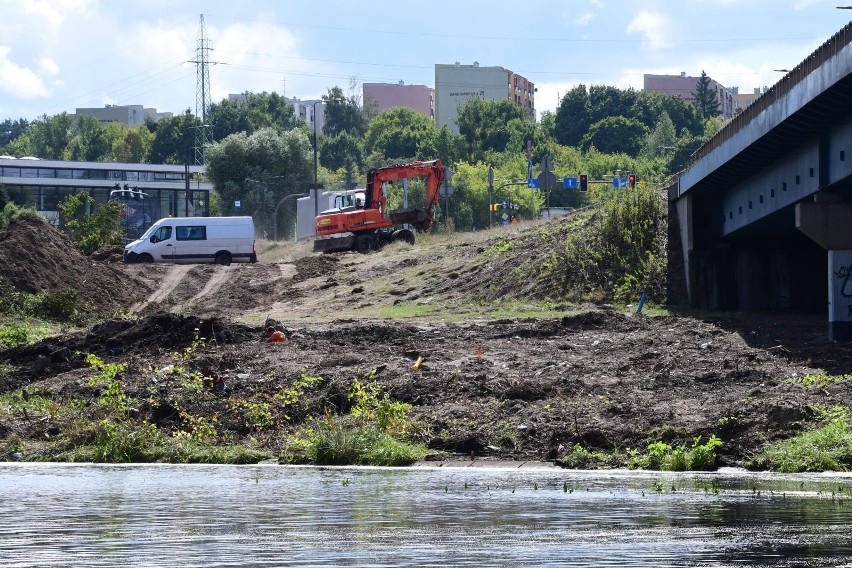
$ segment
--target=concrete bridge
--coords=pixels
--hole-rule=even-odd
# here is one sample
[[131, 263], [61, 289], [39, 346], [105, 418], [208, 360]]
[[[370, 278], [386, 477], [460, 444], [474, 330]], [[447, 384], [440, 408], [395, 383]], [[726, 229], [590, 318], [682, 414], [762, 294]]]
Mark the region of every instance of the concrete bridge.
[[823, 311], [827, 313], [830, 340], [852, 340], [852, 22], [816, 50], [693, 154], [687, 167], [669, 189], [674, 259], [682, 253], [684, 292], [693, 306], [711, 309], [736, 310]]

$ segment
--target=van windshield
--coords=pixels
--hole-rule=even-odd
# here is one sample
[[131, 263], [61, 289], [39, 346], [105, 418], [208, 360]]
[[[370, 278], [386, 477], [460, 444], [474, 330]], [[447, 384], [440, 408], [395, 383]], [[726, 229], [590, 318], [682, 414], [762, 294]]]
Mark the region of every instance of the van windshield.
[[158, 227], [156, 223], [150, 227], [140, 238], [140, 240], [145, 240], [149, 238], [156, 230]]

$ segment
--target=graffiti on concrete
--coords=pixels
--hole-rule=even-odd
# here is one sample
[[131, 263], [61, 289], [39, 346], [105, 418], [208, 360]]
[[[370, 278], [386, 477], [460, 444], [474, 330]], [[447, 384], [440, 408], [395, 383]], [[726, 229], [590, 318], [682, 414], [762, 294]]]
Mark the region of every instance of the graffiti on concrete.
[[840, 295], [847, 299], [847, 317], [852, 318], [852, 264], [841, 266], [838, 270], [834, 272], [835, 278], [842, 281], [840, 288]]

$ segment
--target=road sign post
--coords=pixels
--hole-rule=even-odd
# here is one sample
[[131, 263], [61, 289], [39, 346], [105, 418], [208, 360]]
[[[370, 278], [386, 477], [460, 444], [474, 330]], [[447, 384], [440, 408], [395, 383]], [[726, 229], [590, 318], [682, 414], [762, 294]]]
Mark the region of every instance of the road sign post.
[[493, 197], [494, 195], [494, 188], [493, 184], [494, 180], [494, 171], [493, 166], [489, 166], [488, 175], [489, 204], [489, 230], [493, 225], [493, 212], [492, 205], [494, 201]]
[[556, 176], [550, 171], [544, 169], [538, 177], [538, 184], [540, 189], [546, 193], [546, 205], [549, 214], [550, 190], [556, 186], [558, 182]]

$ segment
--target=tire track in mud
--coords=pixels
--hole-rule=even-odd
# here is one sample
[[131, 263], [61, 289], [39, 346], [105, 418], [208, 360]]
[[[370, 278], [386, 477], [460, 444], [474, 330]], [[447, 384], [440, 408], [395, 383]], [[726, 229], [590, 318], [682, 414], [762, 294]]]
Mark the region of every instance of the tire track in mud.
[[171, 267], [156, 290], [146, 299], [131, 306], [130, 312], [138, 312], [143, 310], [151, 304], [160, 303], [166, 299], [178, 286], [193, 266], [187, 265], [176, 265]]
[[209, 295], [213, 294], [221, 288], [223, 284], [237, 275], [233, 272], [239, 268], [235, 266], [227, 267], [216, 266], [216, 270], [212, 276], [205, 284], [203, 288], [188, 301], [190, 305], [194, 305], [199, 300]]

